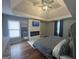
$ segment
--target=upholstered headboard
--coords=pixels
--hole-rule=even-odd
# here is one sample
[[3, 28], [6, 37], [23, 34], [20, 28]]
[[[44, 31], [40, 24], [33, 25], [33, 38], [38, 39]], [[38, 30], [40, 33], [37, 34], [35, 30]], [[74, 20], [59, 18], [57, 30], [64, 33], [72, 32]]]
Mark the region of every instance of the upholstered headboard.
[[71, 31], [71, 35], [73, 43], [73, 55], [74, 59], [76, 59], [76, 23], [72, 24], [72, 25], [70, 29]]

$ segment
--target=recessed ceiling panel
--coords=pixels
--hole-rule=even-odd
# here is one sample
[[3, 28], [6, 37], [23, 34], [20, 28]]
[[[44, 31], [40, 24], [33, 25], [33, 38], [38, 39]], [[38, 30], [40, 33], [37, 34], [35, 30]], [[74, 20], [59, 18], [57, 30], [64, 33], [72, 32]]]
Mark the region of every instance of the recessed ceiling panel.
[[[26, 14], [40, 18], [45, 19], [47, 20], [45, 21], [52, 20], [50, 19], [54, 20], [55, 18], [59, 19], [57, 18], [62, 18], [64, 16], [65, 17], [66, 16], [70, 16], [71, 15], [69, 11], [64, 3], [64, 1], [62, 0], [53, 0], [55, 1], [49, 4], [46, 4], [46, 3], [50, 3], [48, 2], [47, 2], [44, 4], [47, 5], [47, 10], [43, 10], [43, 8], [41, 8], [45, 5], [40, 2], [42, 2], [42, 0], [22, 0], [24, 1], [20, 1], [22, 2], [20, 3], [12, 9], [14, 10], [12, 11], [16, 11], [20, 12], [21, 15], [21, 13]], [[49, 0], [45, 0], [47, 1]], [[50, 0], [50, 1], [51, 1], [52, 0]], [[35, 3], [35, 4], [34, 5], [34, 3]]]

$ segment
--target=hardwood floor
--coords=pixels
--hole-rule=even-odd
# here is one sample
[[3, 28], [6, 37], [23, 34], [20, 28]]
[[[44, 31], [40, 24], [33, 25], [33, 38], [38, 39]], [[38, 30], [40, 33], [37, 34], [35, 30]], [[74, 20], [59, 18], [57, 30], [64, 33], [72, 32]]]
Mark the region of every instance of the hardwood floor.
[[45, 59], [45, 57], [37, 50], [31, 47], [27, 42], [24, 42], [19, 44], [13, 45], [11, 47], [11, 59]]

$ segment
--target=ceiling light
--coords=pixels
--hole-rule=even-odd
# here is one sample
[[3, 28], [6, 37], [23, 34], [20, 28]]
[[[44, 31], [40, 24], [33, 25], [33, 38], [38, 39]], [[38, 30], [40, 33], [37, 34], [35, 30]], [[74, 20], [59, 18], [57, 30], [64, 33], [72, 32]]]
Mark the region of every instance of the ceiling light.
[[45, 11], [47, 11], [48, 7], [47, 6], [43, 6], [42, 9]]
[[[49, 10], [47, 9], [59, 8], [60, 6], [60, 4], [55, 0], [41, 0], [38, 2], [33, 2], [33, 5], [36, 6], [40, 7], [45, 11]], [[36, 1], [37, 0], [35, 0], [35, 1]]]
[[52, 5], [50, 4], [54, 3], [54, 0], [40, 0], [40, 3], [34, 2], [33, 3], [34, 7], [35, 6], [41, 7], [44, 11], [47, 11], [48, 8], [52, 8]]

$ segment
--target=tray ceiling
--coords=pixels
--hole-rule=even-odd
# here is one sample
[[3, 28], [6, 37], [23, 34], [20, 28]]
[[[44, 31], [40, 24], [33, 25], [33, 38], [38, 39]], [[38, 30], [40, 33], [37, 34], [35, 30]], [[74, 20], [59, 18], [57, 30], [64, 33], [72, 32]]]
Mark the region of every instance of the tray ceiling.
[[[58, 20], [58, 19], [67, 18], [67, 17], [71, 17], [71, 13], [70, 13], [63, 0], [49, 0], [49, 1], [48, 0], [45, 0], [47, 4], [46, 4], [48, 8], [46, 11], [42, 9], [42, 7], [41, 6], [43, 6], [42, 2], [41, 2], [42, 0], [20, 0], [20, 2], [16, 2], [16, 1], [18, 1], [18, 0], [11, 0], [11, 7], [14, 14], [18, 15], [25, 16], [25, 17], [28, 16], [33, 18], [44, 20], [46, 21]], [[51, 3], [50, 1], [55, 1]], [[13, 2], [16, 2], [16, 3], [13, 3]], [[47, 1], [48, 1], [48, 2]]]

